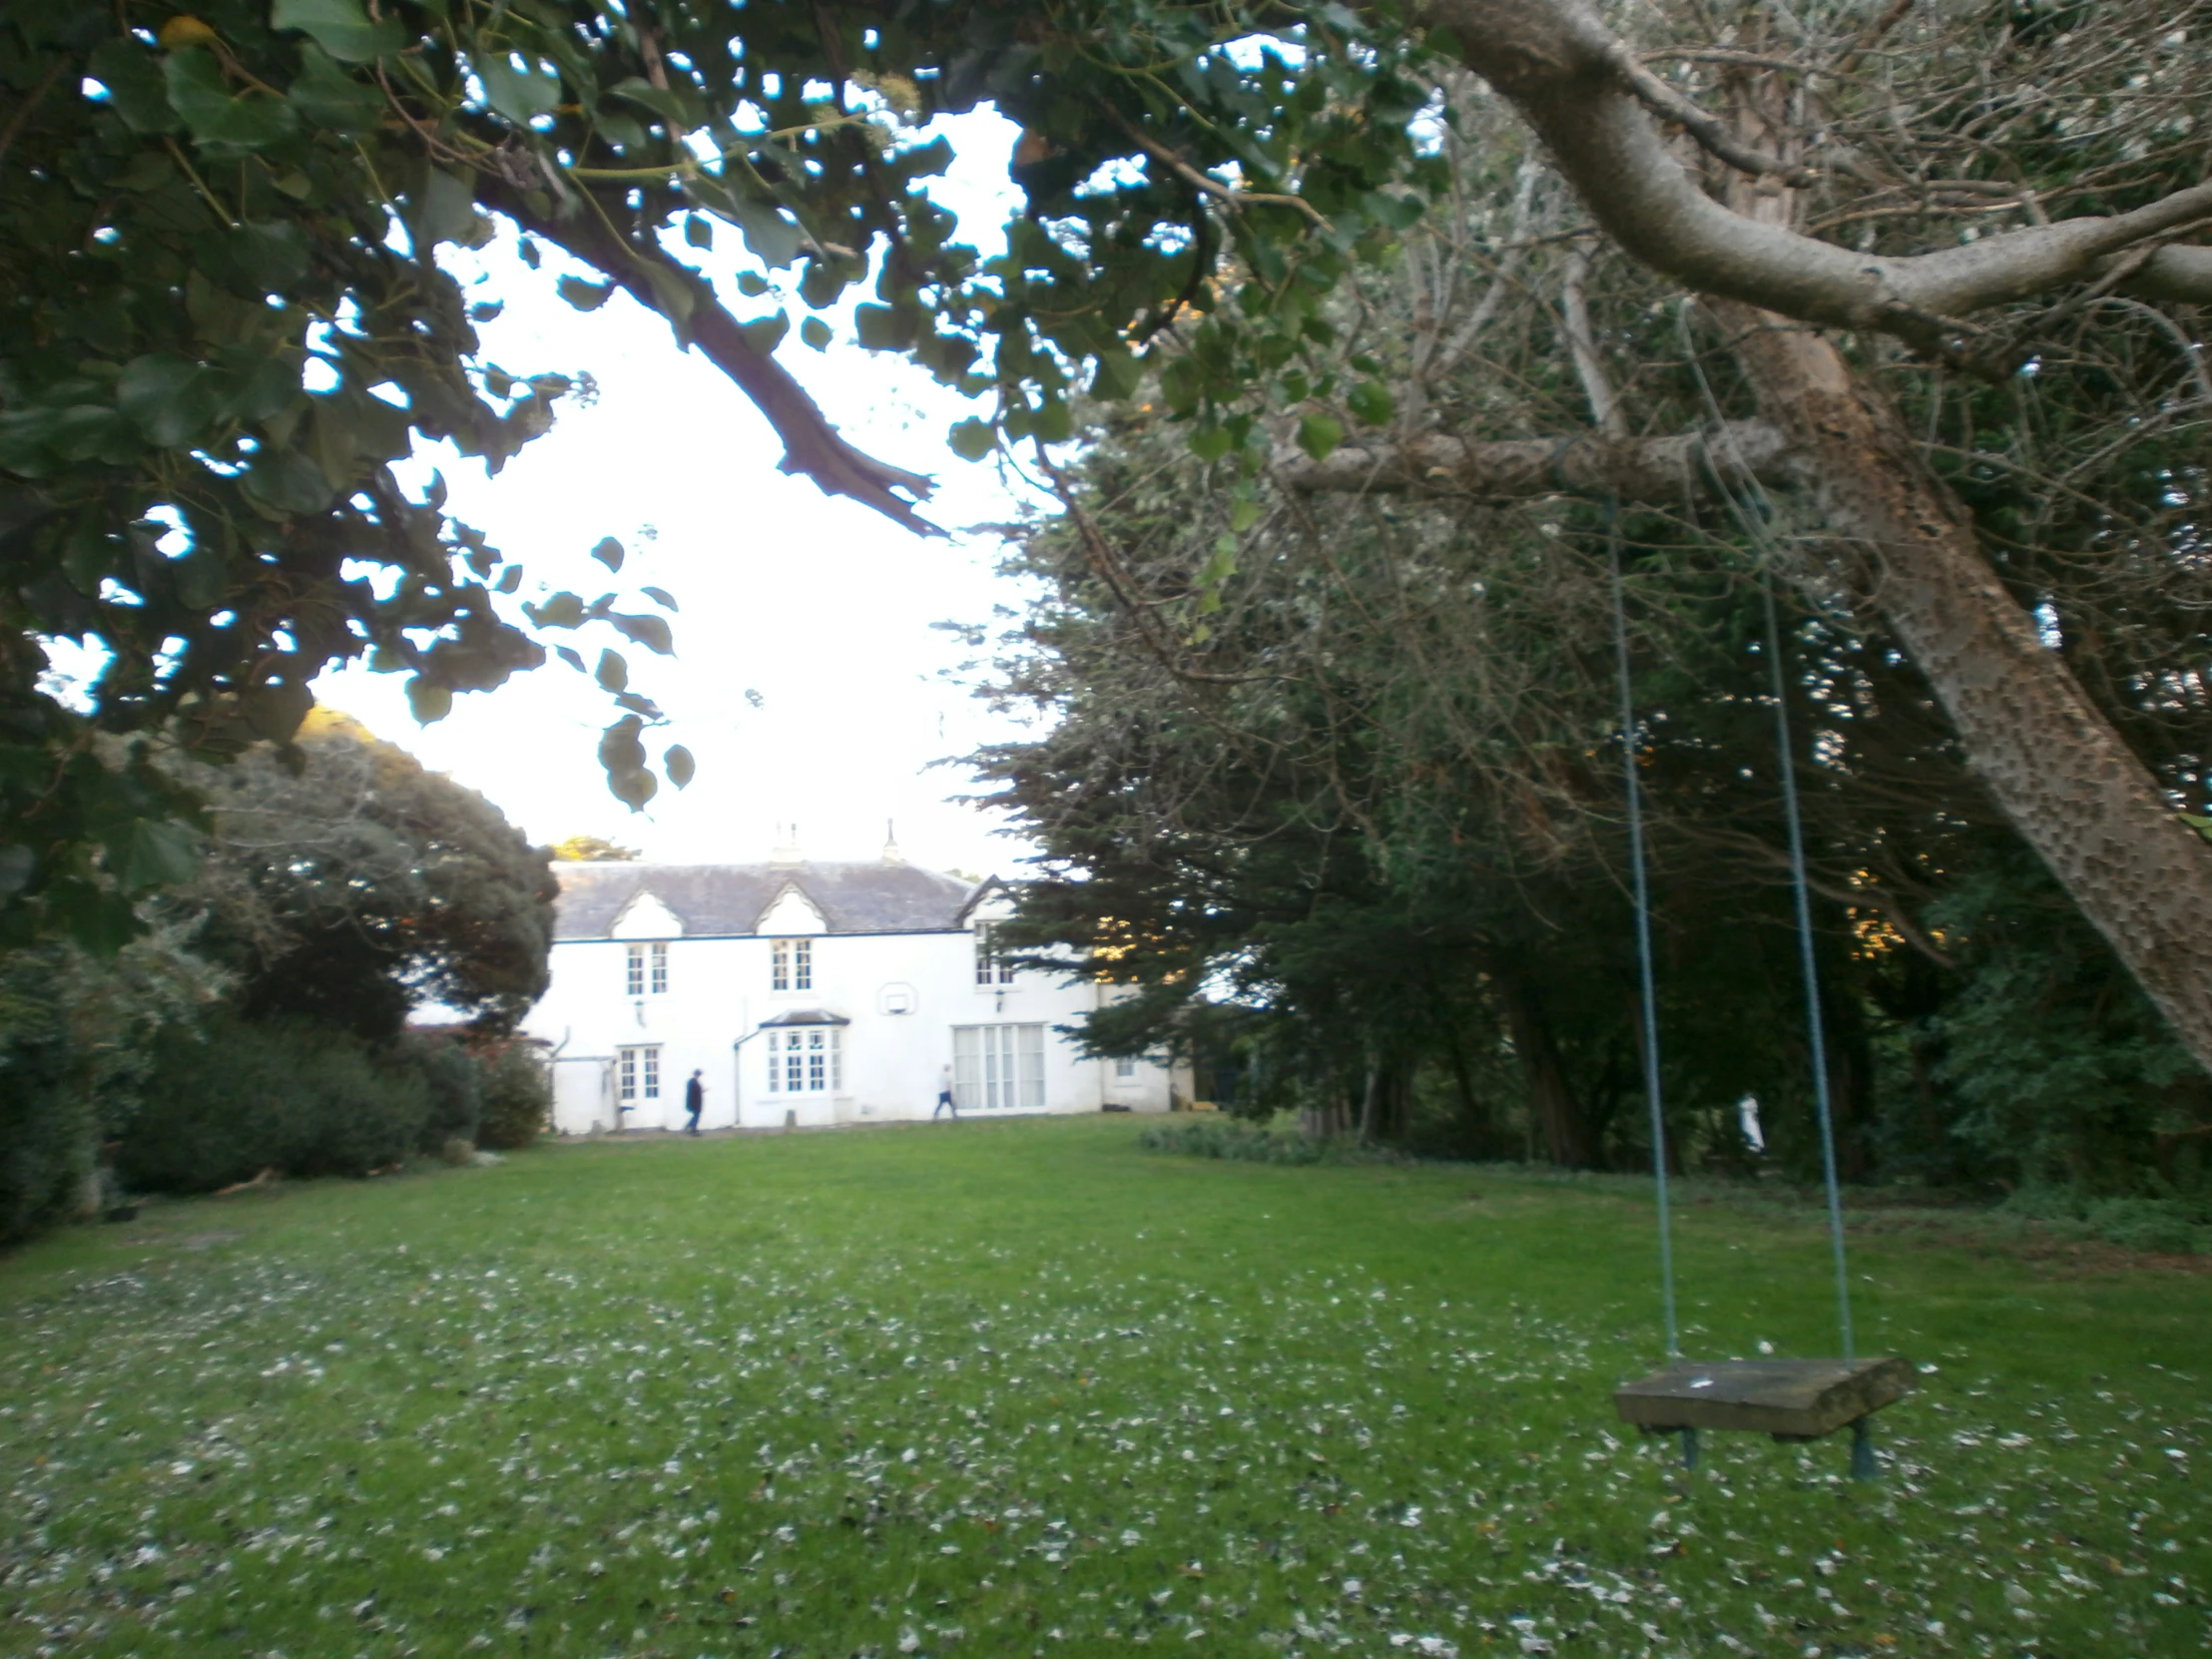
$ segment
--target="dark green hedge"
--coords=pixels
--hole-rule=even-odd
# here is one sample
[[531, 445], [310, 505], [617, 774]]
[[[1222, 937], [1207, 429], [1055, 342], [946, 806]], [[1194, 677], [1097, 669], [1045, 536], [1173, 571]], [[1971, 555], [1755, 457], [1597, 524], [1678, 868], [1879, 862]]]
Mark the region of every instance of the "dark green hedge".
[[379, 1055], [351, 1035], [299, 1022], [252, 1023], [226, 1017], [210, 1021], [203, 1035], [175, 1027], [161, 1033], [141, 1110], [124, 1140], [118, 1164], [123, 1183], [132, 1191], [203, 1191], [250, 1179], [268, 1168], [288, 1176], [359, 1175], [404, 1159], [421, 1148], [441, 1105], [416, 1058], [399, 1051]]

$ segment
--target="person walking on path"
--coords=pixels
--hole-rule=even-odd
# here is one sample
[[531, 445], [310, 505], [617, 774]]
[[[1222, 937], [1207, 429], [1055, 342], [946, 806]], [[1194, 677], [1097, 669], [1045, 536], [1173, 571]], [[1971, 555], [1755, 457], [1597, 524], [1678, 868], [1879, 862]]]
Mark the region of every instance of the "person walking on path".
[[959, 1121], [954, 1095], [952, 1068], [948, 1064], [942, 1068], [936, 1105], [931, 1114], [932, 1122], [936, 1119], [939, 1113], [949, 1112], [954, 1122]]
[[696, 1069], [687, 1083], [685, 1096], [688, 1119], [686, 1133], [695, 1137], [701, 1135], [700, 1122], [704, 1104], [703, 1071]]

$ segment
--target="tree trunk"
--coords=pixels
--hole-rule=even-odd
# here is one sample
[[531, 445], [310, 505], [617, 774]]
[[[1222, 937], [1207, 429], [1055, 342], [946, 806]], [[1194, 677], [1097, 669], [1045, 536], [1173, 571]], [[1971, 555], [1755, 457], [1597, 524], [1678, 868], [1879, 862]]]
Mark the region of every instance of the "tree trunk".
[[1509, 1034], [1529, 1092], [1531, 1115], [1538, 1127], [1548, 1161], [1561, 1168], [1589, 1168], [1595, 1164], [1595, 1149], [1586, 1116], [1564, 1072], [1549, 1023], [1537, 998], [1516, 977], [1492, 971], [1492, 980], [1499, 992]]
[[1446, 1022], [1443, 1028], [1447, 1058], [1451, 1075], [1461, 1128], [1468, 1151], [1476, 1158], [1495, 1156], [1494, 1131], [1487, 1102], [1476, 1090], [1462, 1039], [1455, 1024]]
[[1830, 341], [1811, 330], [1739, 304], [1714, 307], [1739, 338], [1735, 350], [1768, 418], [1785, 431], [1802, 458], [1823, 526], [1850, 544], [1849, 568], [1794, 571], [1801, 581], [1841, 576], [1857, 597], [1877, 610], [1924, 676], [1955, 729], [1968, 765], [2201, 1062], [2212, 1070], [2212, 849], [2178, 818], [2153, 777], [2086, 695], [1988, 567], [1967, 511], [1935, 474], [1883, 394], [1854, 375]]
[[1836, 953], [1823, 951], [1819, 982], [1829, 1067], [1830, 1090], [1839, 1177], [1847, 1182], [1863, 1182], [1874, 1173], [1875, 1087], [1873, 1041], [1861, 998], [1847, 982]]

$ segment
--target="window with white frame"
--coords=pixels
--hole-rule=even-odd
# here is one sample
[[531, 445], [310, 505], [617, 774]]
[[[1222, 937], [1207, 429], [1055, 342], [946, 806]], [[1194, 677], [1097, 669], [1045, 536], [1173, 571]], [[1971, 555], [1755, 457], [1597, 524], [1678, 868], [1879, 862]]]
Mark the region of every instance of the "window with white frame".
[[772, 991], [801, 991], [813, 989], [813, 939], [806, 937], [778, 938], [772, 941]]
[[772, 1028], [767, 1035], [767, 1092], [773, 1095], [842, 1092], [842, 1027], [833, 1026]]
[[961, 1107], [984, 1110], [1041, 1110], [1045, 1104], [1043, 1024], [1002, 1024], [953, 1027], [953, 1046], [955, 1102]]
[[632, 997], [666, 993], [669, 986], [669, 945], [664, 940], [645, 943], [632, 943], [627, 946], [626, 961], [626, 993]]
[[1137, 1060], [1133, 1057], [1116, 1057], [1113, 1062], [1113, 1077], [1116, 1082], [1133, 1082], [1137, 1075]]
[[661, 1049], [659, 1045], [619, 1047], [617, 1051], [617, 1098], [623, 1105], [633, 1105], [642, 1100], [660, 1099], [660, 1069]]
[[1015, 967], [994, 939], [995, 923], [978, 920], [973, 929], [974, 955], [974, 982], [979, 987], [1009, 984], [1015, 979]]

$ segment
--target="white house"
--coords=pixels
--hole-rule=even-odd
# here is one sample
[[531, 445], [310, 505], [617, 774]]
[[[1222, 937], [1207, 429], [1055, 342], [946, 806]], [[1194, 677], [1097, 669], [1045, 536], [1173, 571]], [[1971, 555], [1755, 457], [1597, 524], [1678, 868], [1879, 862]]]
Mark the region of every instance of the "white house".
[[552, 1051], [557, 1132], [682, 1128], [686, 1082], [697, 1069], [706, 1088], [703, 1127], [780, 1127], [930, 1117], [948, 1069], [962, 1115], [1165, 1110], [1189, 1085], [1154, 1060], [1090, 1060], [1059, 1032], [1112, 991], [1041, 969], [1017, 969], [991, 947], [991, 925], [1012, 911], [1012, 894], [998, 881], [975, 882], [909, 865], [889, 844], [876, 863], [807, 861], [785, 846], [768, 863], [691, 865], [603, 862], [555, 863], [560, 890], [548, 990], [523, 1027]]

